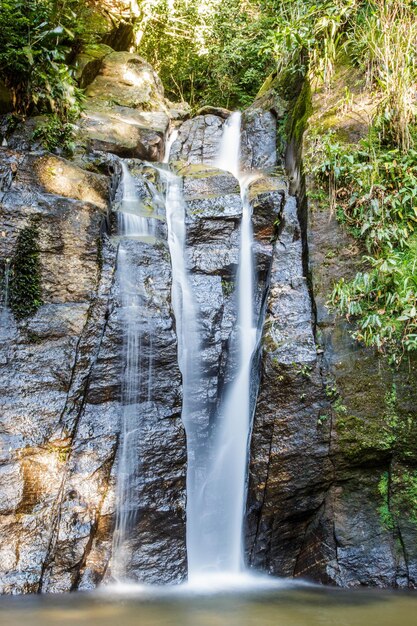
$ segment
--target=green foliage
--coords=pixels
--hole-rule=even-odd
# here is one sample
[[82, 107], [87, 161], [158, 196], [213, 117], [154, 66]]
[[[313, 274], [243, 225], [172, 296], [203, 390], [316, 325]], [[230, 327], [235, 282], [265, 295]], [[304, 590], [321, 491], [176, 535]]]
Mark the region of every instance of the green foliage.
[[67, 60], [82, 46], [83, 36], [91, 35], [87, 29], [89, 10], [87, 5], [79, 0], [3, 0], [0, 6], [0, 72], [6, 84], [11, 91], [16, 112], [25, 115], [33, 111], [42, 112], [52, 112], [64, 121], [78, 111], [81, 97]]
[[218, 106], [235, 107], [248, 105], [256, 94], [266, 75], [274, 66], [272, 53], [262, 51], [268, 34], [275, 23], [275, 18], [269, 4], [258, 0], [225, 0], [221, 3], [198, 0], [175, 0], [171, 2], [164, 0], [146, 0], [141, 3], [142, 16], [136, 23], [138, 52], [149, 60], [159, 73], [170, 98], [187, 100], [193, 107], [211, 104]]
[[302, 75], [309, 75], [310, 79], [319, 78], [327, 84], [331, 78], [338, 53], [348, 39], [350, 27], [357, 13], [359, 4], [358, 0], [321, 0], [316, 1], [308, 0], [284, 0], [275, 3], [277, 12], [276, 28], [270, 32], [267, 40], [266, 49], [272, 52], [277, 61], [279, 71], [288, 71]]
[[395, 496], [394, 501], [399, 515], [406, 515], [413, 523], [417, 525], [417, 470], [413, 469], [403, 469], [403, 471], [393, 478], [393, 482], [396, 493]]
[[39, 234], [35, 222], [33, 224], [22, 229], [20, 232], [17, 240], [16, 251], [12, 261], [12, 270], [10, 286], [10, 306], [17, 320], [21, 320], [35, 313], [42, 304], [39, 250], [38, 238]]
[[354, 337], [368, 345], [390, 353], [394, 361], [399, 362], [404, 352], [417, 349], [417, 224], [417, 151], [412, 149], [403, 154], [399, 148], [386, 149], [377, 127], [373, 127], [368, 138], [357, 146], [346, 145], [337, 140], [332, 133], [318, 136], [306, 165], [315, 176], [319, 186], [328, 189], [330, 205], [337, 211], [338, 217], [354, 235], [363, 241], [368, 253], [364, 258], [366, 270], [358, 273], [349, 283], [342, 279], [336, 284], [329, 303], [357, 322]]
[[415, 117], [415, 87], [417, 79], [417, 6], [415, 0], [372, 0], [365, 3], [353, 30], [350, 46], [351, 56], [367, 75], [368, 83], [374, 86], [377, 92], [378, 114], [383, 125], [384, 133], [389, 144], [397, 145], [404, 152], [410, 147], [411, 139], [409, 126]]
[[57, 151], [66, 155], [70, 155], [73, 153], [75, 146], [74, 142], [75, 134], [74, 125], [70, 122], [62, 121], [58, 116], [53, 114], [47, 120], [47, 121], [39, 125], [33, 133], [33, 139], [39, 139], [44, 148], [51, 152]]
[[417, 470], [403, 468], [391, 477], [389, 472], [384, 472], [378, 484], [378, 490], [382, 500], [379, 510], [382, 522], [388, 530], [392, 530], [399, 520], [405, 517], [409, 519], [412, 523], [417, 524]]
[[292, 364], [295, 369], [295, 373], [300, 376], [307, 379], [310, 379], [312, 374], [313, 368], [313, 367], [307, 364], [302, 365], [302, 364], [297, 363], [292, 363]]
[[394, 527], [394, 522], [392, 514], [390, 510], [390, 496], [389, 498], [390, 483], [389, 472], [384, 472], [378, 484], [378, 490], [380, 495], [382, 499], [382, 503], [379, 507], [379, 513], [383, 524], [388, 530], [392, 530]]

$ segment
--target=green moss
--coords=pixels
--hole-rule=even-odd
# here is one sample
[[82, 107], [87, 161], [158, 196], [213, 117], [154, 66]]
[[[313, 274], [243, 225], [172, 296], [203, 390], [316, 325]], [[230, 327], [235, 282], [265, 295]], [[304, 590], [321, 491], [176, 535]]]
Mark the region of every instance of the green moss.
[[36, 222], [33, 220], [31, 225], [26, 227], [21, 230], [18, 236], [17, 241], [16, 251], [12, 261], [12, 270], [10, 288], [10, 306], [16, 319], [21, 320], [35, 313], [42, 304], [41, 291], [40, 261], [39, 256], [39, 246], [38, 242], [39, 234]]
[[336, 428], [338, 435], [338, 440], [340, 448], [343, 454], [352, 461], [360, 463], [364, 463], [375, 458], [380, 459], [380, 453], [391, 449], [393, 441], [391, 429], [385, 424], [383, 419], [374, 418], [368, 419], [349, 414], [341, 414], [336, 412]]
[[256, 100], [267, 94], [269, 90], [274, 89], [277, 87], [278, 81], [278, 75], [276, 71], [274, 71], [269, 75], [261, 86], [255, 98], [255, 100]]
[[101, 273], [103, 265], [103, 242], [101, 237], [100, 235], [97, 239], [97, 263], [99, 270], [100, 274]]
[[394, 525], [394, 521], [393, 516], [390, 510], [390, 501], [389, 497], [390, 481], [389, 472], [384, 472], [378, 484], [378, 489], [382, 502], [378, 509], [383, 525], [389, 530], [393, 529]]
[[379, 495], [382, 501], [378, 509], [383, 525], [388, 529], [393, 529], [395, 525], [407, 520], [417, 526], [417, 469], [413, 469], [395, 466], [392, 472], [384, 471], [378, 484], [378, 489]]
[[393, 488], [394, 494], [393, 499], [397, 515], [402, 517], [404, 516], [417, 526], [417, 469], [404, 469], [393, 477]]
[[355, 398], [348, 396], [344, 398], [335, 385], [326, 387], [326, 394], [332, 403], [332, 408], [335, 419], [335, 425], [338, 436], [339, 447], [344, 456], [357, 463], [366, 463], [370, 461], [380, 461], [397, 451], [398, 445], [402, 435], [403, 423], [398, 414], [397, 389], [393, 383], [391, 387], [384, 397], [378, 397], [380, 390], [369, 389], [366, 393], [367, 401], [367, 406], [363, 407], [355, 402]]
[[225, 297], [229, 297], [234, 291], [235, 288], [235, 284], [234, 280], [230, 280], [222, 279], [221, 282], [223, 294]]
[[309, 81], [306, 79], [296, 100], [291, 114], [288, 118], [287, 127], [287, 133], [290, 138], [294, 138], [297, 144], [300, 142], [309, 118], [313, 114], [312, 101], [312, 95]]

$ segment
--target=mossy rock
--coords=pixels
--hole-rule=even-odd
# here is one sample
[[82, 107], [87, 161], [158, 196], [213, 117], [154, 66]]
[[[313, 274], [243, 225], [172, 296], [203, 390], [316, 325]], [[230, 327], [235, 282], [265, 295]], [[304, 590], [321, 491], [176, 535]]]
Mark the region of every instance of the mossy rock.
[[83, 51], [77, 58], [75, 63], [76, 69], [75, 76], [79, 84], [80, 88], [84, 89], [90, 84], [91, 84], [98, 74], [101, 68], [103, 59], [114, 51], [110, 46], [103, 44], [93, 44], [86, 47]]
[[294, 139], [297, 144], [301, 141], [304, 131], [305, 130], [309, 119], [313, 112], [312, 101], [312, 94], [310, 84], [306, 79], [296, 100], [290, 116], [289, 117], [287, 123], [287, 131], [289, 138]]

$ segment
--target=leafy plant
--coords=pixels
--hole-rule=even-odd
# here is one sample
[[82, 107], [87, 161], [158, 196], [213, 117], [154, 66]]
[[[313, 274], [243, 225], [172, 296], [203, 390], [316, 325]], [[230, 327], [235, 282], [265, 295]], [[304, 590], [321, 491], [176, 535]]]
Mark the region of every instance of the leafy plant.
[[39, 125], [33, 133], [33, 138], [38, 139], [47, 150], [52, 152], [55, 151], [61, 152], [67, 155], [71, 155], [73, 153], [75, 146], [74, 142], [75, 134], [74, 125], [70, 122], [64, 122], [56, 115], [51, 115], [46, 122]]
[[70, 57], [81, 46], [83, 28], [87, 34], [87, 25], [88, 6], [78, 0], [3, 0], [0, 7], [0, 70], [2, 77], [13, 96], [15, 111], [20, 114], [27, 115], [33, 111], [42, 112], [52, 112], [64, 121], [78, 111], [81, 97], [67, 61]]
[[411, 149], [405, 154], [398, 148], [386, 149], [378, 128], [374, 125], [368, 137], [357, 146], [343, 144], [331, 133], [319, 135], [313, 144], [314, 158], [307, 159], [306, 164], [316, 179], [318, 185], [328, 189], [331, 207], [336, 210], [338, 218], [349, 228], [352, 234], [363, 241], [368, 253], [364, 258], [365, 270], [358, 273], [352, 281], [340, 280], [335, 286], [329, 302], [357, 324], [353, 336], [364, 344], [390, 353], [394, 361], [399, 362], [404, 352], [417, 349], [417, 214], [417, 151]]
[[379, 115], [388, 143], [396, 145], [404, 152], [409, 149], [412, 142], [410, 125], [415, 117], [415, 87], [417, 79], [417, 8], [414, 0], [370, 0], [362, 14], [362, 19], [357, 22], [353, 35], [353, 46], [351, 43], [351, 52], [357, 63], [366, 70], [369, 83], [376, 88], [379, 101]]

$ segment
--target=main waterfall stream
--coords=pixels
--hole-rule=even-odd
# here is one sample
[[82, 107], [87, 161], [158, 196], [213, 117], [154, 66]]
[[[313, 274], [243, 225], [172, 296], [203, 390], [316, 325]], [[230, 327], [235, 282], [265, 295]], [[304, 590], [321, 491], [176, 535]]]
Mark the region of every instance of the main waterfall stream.
[[253, 273], [251, 211], [247, 188], [247, 179], [240, 175], [240, 139], [241, 113], [234, 113], [225, 125], [216, 167], [230, 172], [238, 179], [241, 187], [242, 209], [239, 261], [236, 285], [237, 327], [230, 350], [237, 358], [236, 370], [228, 373], [232, 382], [219, 406], [214, 424], [210, 430], [201, 418], [207, 412], [203, 406], [204, 398], [198, 397], [199, 381], [201, 374], [198, 317], [186, 265], [186, 233], [184, 201], [181, 190], [181, 179], [173, 174], [168, 176], [166, 204], [170, 247], [173, 270], [173, 303], [177, 324], [180, 368], [183, 376], [183, 408], [182, 415], [187, 434], [188, 463], [187, 484], [187, 532], [188, 578], [191, 583], [207, 582], [212, 575], [217, 582], [219, 575], [227, 578], [240, 573], [243, 568], [242, 529], [245, 500], [245, 490], [251, 410], [250, 403], [250, 365], [256, 341], [253, 307]]

